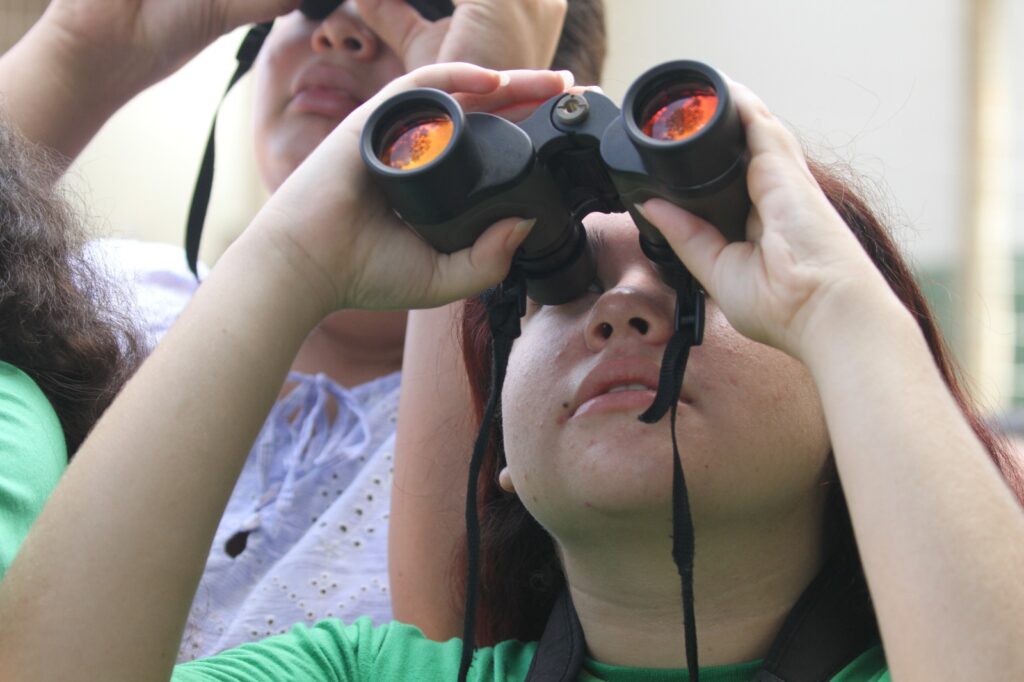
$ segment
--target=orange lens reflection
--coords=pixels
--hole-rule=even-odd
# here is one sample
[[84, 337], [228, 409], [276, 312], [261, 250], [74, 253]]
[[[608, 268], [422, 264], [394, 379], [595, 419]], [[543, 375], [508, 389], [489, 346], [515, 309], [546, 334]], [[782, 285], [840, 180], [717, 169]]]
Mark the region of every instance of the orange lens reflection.
[[664, 93], [647, 107], [642, 126], [643, 133], [653, 139], [667, 141], [678, 141], [686, 139], [701, 130], [711, 119], [717, 110], [718, 98], [714, 90], [707, 86], [692, 86], [676, 87]]
[[386, 165], [399, 170], [412, 170], [420, 167], [435, 159], [447, 148], [453, 133], [454, 125], [451, 119], [443, 114], [431, 113], [397, 124], [384, 139], [383, 150], [380, 155], [380, 160]]

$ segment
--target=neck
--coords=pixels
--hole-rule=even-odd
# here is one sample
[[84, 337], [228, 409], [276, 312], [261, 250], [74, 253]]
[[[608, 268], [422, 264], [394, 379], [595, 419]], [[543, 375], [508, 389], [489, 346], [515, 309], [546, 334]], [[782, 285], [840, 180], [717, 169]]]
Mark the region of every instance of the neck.
[[404, 336], [404, 312], [341, 311], [328, 317], [309, 334], [300, 349], [292, 365], [291, 370], [309, 374], [323, 373], [342, 386], [353, 387], [399, 370], [401, 365]]
[[[725, 526], [699, 532], [695, 540], [694, 598], [700, 662], [702, 666], [744, 662], [765, 657], [788, 612], [821, 567], [822, 509], [820, 503], [740, 526]], [[670, 553], [670, 543], [662, 531], [659, 542], [618, 533], [602, 546], [593, 545], [584, 551], [562, 545], [563, 562], [591, 656], [607, 664], [651, 668], [684, 668], [685, 660], [680, 578]]]

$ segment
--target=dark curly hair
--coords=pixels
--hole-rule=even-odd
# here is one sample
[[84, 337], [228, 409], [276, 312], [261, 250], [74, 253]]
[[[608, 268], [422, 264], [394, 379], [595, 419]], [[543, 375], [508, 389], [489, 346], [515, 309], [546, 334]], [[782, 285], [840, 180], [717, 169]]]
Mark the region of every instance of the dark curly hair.
[[69, 201], [56, 182], [63, 164], [53, 154], [29, 142], [0, 116], [0, 359], [22, 370], [38, 384], [58, 415], [70, 458], [144, 355], [141, 335], [131, 323], [124, 301], [98, 264], [90, 261], [85, 252], [87, 237], [79, 207]]

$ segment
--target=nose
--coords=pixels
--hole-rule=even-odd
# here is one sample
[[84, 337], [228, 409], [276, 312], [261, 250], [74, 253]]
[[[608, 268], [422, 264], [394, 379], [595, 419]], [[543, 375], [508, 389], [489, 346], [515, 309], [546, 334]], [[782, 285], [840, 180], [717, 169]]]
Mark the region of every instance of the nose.
[[647, 344], [659, 346], [668, 342], [672, 332], [670, 295], [659, 284], [656, 289], [623, 284], [603, 293], [590, 311], [585, 330], [585, 341], [588, 348], [595, 351], [600, 350], [609, 344], [626, 342], [632, 339]]
[[312, 34], [312, 48], [315, 54], [334, 50], [340, 50], [361, 61], [372, 61], [380, 52], [380, 40], [360, 19], [352, 9], [343, 4], [321, 21]]

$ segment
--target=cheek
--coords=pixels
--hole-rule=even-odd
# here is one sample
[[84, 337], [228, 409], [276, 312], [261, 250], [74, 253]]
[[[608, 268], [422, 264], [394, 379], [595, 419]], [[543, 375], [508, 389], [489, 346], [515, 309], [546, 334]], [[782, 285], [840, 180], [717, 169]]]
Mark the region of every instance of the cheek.
[[730, 488], [753, 505], [778, 504], [800, 497], [819, 486], [824, 474], [830, 448], [828, 435], [819, 398], [808, 371], [803, 365], [785, 354], [742, 337], [718, 317], [710, 318], [705, 343], [691, 354], [692, 366], [687, 369], [693, 380], [687, 385], [697, 404], [701, 427], [715, 444], [714, 454], [702, 463], [709, 477], [709, 487], [716, 490]]
[[535, 476], [552, 461], [548, 456], [555, 448], [559, 431], [567, 418], [572, 391], [566, 360], [571, 351], [568, 333], [542, 335], [535, 333], [542, 324], [538, 322], [515, 343], [510, 359], [502, 396], [501, 412], [507, 457], [518, 486], [524, 475]]

